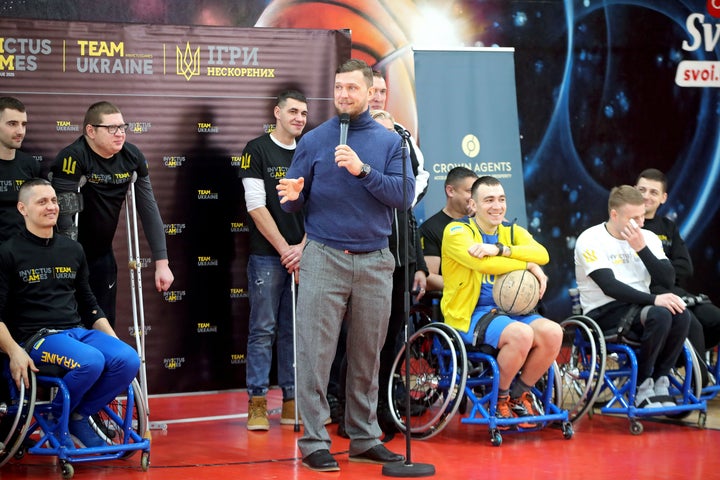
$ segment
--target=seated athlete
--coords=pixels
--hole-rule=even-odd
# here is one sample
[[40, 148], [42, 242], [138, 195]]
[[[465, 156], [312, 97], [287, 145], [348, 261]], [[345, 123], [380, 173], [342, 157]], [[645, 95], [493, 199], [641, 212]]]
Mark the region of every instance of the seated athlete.
[[[534, 312], [524, 315], [510, 315], [499, 311], [491, 295], [496, 276], [515, 270], [527, 270], [539, 279], [541, 298], [546, 288], [547, 278], [539, 266], [549, 261], [547, 250], [522, 227], [503, 224], [506, 212], [506, 196], [500, 181], [488, 175], [477, 179], [472, 186], [470, 203], [475, 215], [452, 221], [445, 228], [442, 244], [442, 257], [444, 289], [441, 307], [446, 323], [457, 329], [464, 341], [475, 346], [486, 345], [497, 351], [497, 361], [500, 373], [496, 418], [508, 418], [543, 415], [543, 411], [530, 389], [551, 366], [559, 353], [562, 339], [562, 330], [559, 324]], [[520, 428], [532, 428], [537, 426], [531, 422], [519, 423]]]
[[[140, 360], [136, 351], [116, 337], [88, 285], [88, 268], [82, 246], [74, 240], [53, 233], [59, 211], [55, 190], [46, 179], [33, 179], [25, 182], [19, 190], [17, 207], [25, 222], [25, 228], [0, 246], [0, 349], [10, 357], [10, 372], [17, 385], [29, 386], [29, 369], [38, 373], [39, 367], [48, 366], [61, 369], [70, 394], [69, 432], [82, 447], [97, 447], [105, 444], [88, 422], [88, 417], [96, 413], [127, 388], [139, 370]], [[62, 407], [62, 396], [58, 394], [53, 402], [52, 418], [59, 418]]]

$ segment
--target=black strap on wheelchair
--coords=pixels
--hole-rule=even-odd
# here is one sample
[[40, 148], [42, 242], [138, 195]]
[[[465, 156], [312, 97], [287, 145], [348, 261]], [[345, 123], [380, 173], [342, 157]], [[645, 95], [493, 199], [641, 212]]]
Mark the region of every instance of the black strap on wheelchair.
[[[56, 329], [43, 328], [28, 338], [28, 340], [23, 345], [23, 347], [29, 355], [31, 349], [41, 340], [48, 336], [61, 332], [64, 330]], [[39, 374], [48, 376], [63, 377], [67, 370], [58, 365], [46, 364], [38, 364]]]
[[621, 318], [619, 323], [617, 327], [617, 338], [619, 342], [626, 338], [629, 334], [631, 330], [631, 326], [634, 318], [639, 311], [643, 307], [639, 306], [641, 305], [631, 304], [627, 310]]
[[42, 339], [50, 335], [60, 332], [61, 330], [45, 328], [42, 328], [34, 334], [27, 339], [24, 343], [24, 348], [28, 354], [35, 344]]
[[505, 314], [497, 309], [492, 309], [480, 318], [475, 327], [473, 335], [472, 347], [485, 353], [492, 355], [497, 355], [498, 350], [490, 346], [485, 344], [485, 334], [488, 327], [492, 320], [498, 316], [498, 315]]

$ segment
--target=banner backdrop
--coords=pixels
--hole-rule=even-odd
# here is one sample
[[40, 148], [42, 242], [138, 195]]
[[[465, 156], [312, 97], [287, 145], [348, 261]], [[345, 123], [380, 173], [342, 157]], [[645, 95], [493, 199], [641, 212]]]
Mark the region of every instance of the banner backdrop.
[[457, 166], [463, 166], [476, 172], [479, 176], [491, 174], [502, 181], [508, 200], [507, 218], [527, 227], [519, 134], [513, 53], [513, 48], [470, 48], [454, 50], [415, 50], [416, 96], [419, 126], [419, 136], [426, 161], [425, 169], [430, 172], [430, 184], [426, 195], [416, 210], [420, 221], [431, 216], [445, 206], [444, 182], [448, 171]]
[[[283, 89], [296, 88], [308, 96], [309, 118], [306, 131], [334, 114], [332, 98], [335, 67], [350, 56], [350, 36], [348, 31], [137, 25], [0, 19], [0, 95], [14, 95], [26, 104], [29, 122], [23, 150], [36, 156], [46, 170], [59, 150], [80, 136], [86, 107], [102, 99], [118, 104], [130, 126], [126, 141], [138, 145], [148, 159], [153, 185], [165, 226], [171, 268], [176, 278], [171, 290], [162, 294], [154, 292], [154, 268], [141, 230], [142, 279], [145, 297], [147, 379], [150, 393], [181, 392], [245, 387], [248, 304], [246, 268], [247, 254], [247, 213], [236, 169], [243, 162], [242, 151], [247, 141], [273, 129], [274, 97]], [[114, 242], [119, 266], [118, 335], [135, 346], [130, 307], [125, 220], [123, 216]]]

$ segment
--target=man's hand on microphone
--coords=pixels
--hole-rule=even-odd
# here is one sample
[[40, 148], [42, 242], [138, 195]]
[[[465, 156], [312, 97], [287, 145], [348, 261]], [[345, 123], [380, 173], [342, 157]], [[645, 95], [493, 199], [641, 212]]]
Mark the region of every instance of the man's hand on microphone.
[[363, 163], [352, 149], [347, 145], [338, 145], [335, 150], [335, 161], [338, 166], [345, 168], [354, 176], [360, 175]]

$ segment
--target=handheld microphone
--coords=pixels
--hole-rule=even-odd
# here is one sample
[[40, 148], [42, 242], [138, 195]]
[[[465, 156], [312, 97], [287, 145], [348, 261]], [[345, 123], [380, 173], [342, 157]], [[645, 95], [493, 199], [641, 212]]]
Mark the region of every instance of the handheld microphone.
[[347, 144], [347, 140], [348, 132], [350, 117], [348, 113], [342, 113], [340, 116], [340, 140], [338, 144], [343, 145]]

